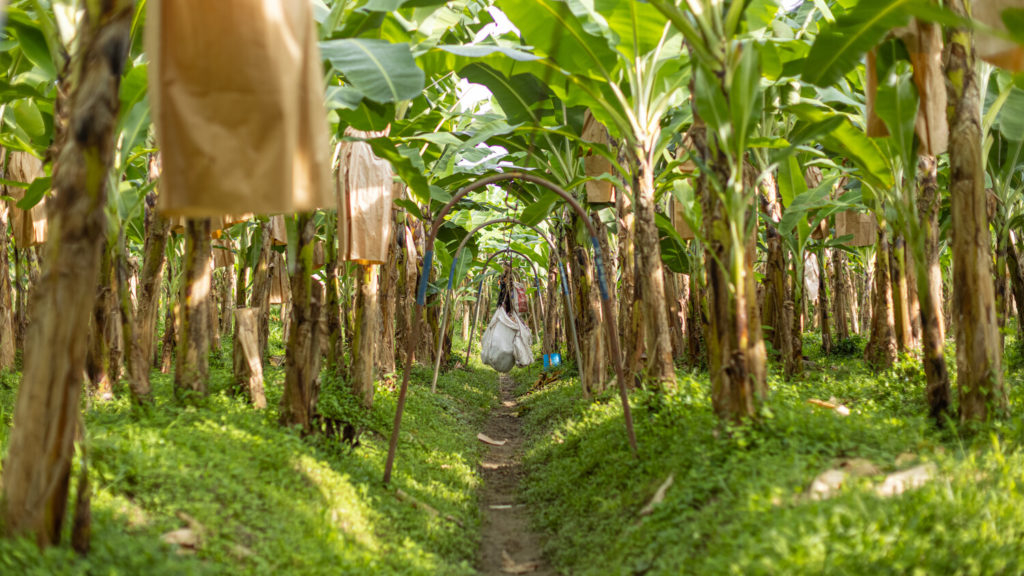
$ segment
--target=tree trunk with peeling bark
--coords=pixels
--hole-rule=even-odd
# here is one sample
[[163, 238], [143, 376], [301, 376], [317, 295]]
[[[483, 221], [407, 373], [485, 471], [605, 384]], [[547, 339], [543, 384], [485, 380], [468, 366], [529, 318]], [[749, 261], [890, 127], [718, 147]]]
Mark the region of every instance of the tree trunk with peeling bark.
[[1024, 270], [1022, 270], [1022, 264], [1019, 251], [1012, 230], [1008, 245], [1008, 265], [1009, 273], [1013, 295], [1016, 307], [1018, 324], [1018, 337], [1024, 336]]
[[546, 307], [543, 324], [542, 354], [550, 354], [558, 351], [559, 340], [557, 334], [558, 318], [560, 286], [560, 280], [554, 254], [550, 255], [545, 296]]
[[676, 274], [669, 270], [667, 266], [663, 266], [663, 272], [665, 279], [665, 292], [672, 349], [673, 362], [685, 356], [685, 341], [683, 332], [684, 320], [683, 306], [679, 286], [679, 281]]
[[[987, 217], [982, 151], [981, 112], [981, 97], [974, 50], [973, 32], [964, 28], [947, 28], [945, 67], [949, 107], [950, 194], [953, 242], [953, 306], [956, 311], [957, 381], [960, 399], [960, 416], [962, 421], [980, 421], [1005, 414], [1008, 409], [1007, 393], [1002, 380], [1002, 351], [1000, 347], [992, 281], [990, 236]], [[965, 0], [950, 0], [947, 6], [957, 15], [968, 16], [971, 10]]]
[[[379, 332], [380, 338], [378, 351], [374, 356], [378, 374], [393, 374], [396, 370], [396, 364], [395, 359], [397, 355], [395, 334], [396, 298], [398, 287], [398, 249], [393, 237], [389, 239], [387, 262], [379, 272], [380, 296], [380, 305]], [[454, 303], [449, 311], [452, 318], [456, 316]], [[392, 234], [397, 234], [399, 228], [395, 225], [392, 229]], [[396, 189], [396, 197], [400, 197], [401, 191]], [[453, 329], [455, 324], [453, 319], [449, 325]]]
[[281, 401], [280, 423], [284, 426], [295, 426], [305, 434], [313, 432], [319, 388], [320, 364], [321, 360], [318, 325], [324, 296], [323, 285], [312, 277], [315, 226], [311, 213], [300, 213], [295, 217], [298, 234], [298, 245], [295, 251], [297, 257], [290, 280], [292, 308], [289, 318], [291, 325], [286, 345], [285, 363], [286, 371], [284, 390]]
[[706, 365], [707, 356], [704, 344], [706, 330], [708, 323], [702, 278], [703, 274], [696, 269], [688, 276], [688, 288], [689, 296], [687, 304], [687, 361], [690, 367], [698, 367]]
[[655, 221], [655, 200], [654, 169], [655, 159], [645, 152], [638, 161], [639, 183], [635, 200], [637, 268], [642, 272], [639, 276], [642, 292], [645, 345], [647, 364], [645, 368], [645, 378], [652, 385], [658, 388], [675, 386], [675, 376], [667, 305], [665, 297], [665, 283], [658, 231]]
[[181, 316], [174, 376], [174, 389], [177, 397], [188, 400], [191, 394], [206, 396], [209, 371], [209, 361], [210, 339], [208, 314], [211, 295], [210, 242], [210, 219], [186, 219], [185, 250], [180, 305]]
[[413, 308], [415, 304], [415, 291], [417, 283], [417, 264], [416, 248], [411, 229], [405, 223], [405, 217], [401, 216], [396, 222], [395, 233], [400, 235], [400, 247], [397, 266], [398, 270], [396, 294], [397, 298], [396, 315], [396, 364], [404, 366], [409, 339], [412, 338], [412, 324]]
[[791, 273], [787, 275], [787, 294], [783, 314], [784, 320], [789, 327], [788, 334], [783, 337], [784, 374], [788, 379], [803, 374], [803, 312], [805, 299], [804, 294], [804, 278], [797, 266], [797, 260], [798, 256], [794, 256], [791, 262], [792, 268]]
[[941, 274], [938, 247], [940, 196], [937, 179], [937, 162], [934, 156], [919, 156], [917, 177], [919, 194], [918, 210], [924, 233], [923, 258], [915, 257], [922, 329], [922, 344], [923, 360], [926, 378], [926, 397], [931, 417], [939, 422], [947, 415], [952, 403], [949, 375], [944, 356], [944, 331], [942, 317], [942, 297]]
[[[634, 375], [639, 373], [642, 368], [643, 342], [642, 333], [639, 328], [641, 319], [639, 288], [636, 281], [636, 239], [635, 219], [630, 191], [620, 191], [616, 196], [616, 207], [618, 222], [618, 249], [620, 276], [620, 292], [618, 313], [620, 345], [623, 355], [624, 366], [626, 374]], [[633, 184], [634, 190], [639, 184], [634, 178]]]
[[[761, 335], [759, 319], [752, 316], [757, 310], [749, 242], [736, 246], [729, 234], [729, 215], [720, 195], [710, 189], [709, 176], [702, 176], [698, 184], [702, 205], [708, 285], [709, 330], [706, 341], [712, 389], [712, 404], [716, 415], [723, 419], [738, 421], [755, 417], [765, 389], [764, 344]], [[713, 155], [708, 145], [706, 130], [695, 117], [695, 126], [690, 132], [696, 149], [719, 182], [729, 182], [730, 169], [725, 158]], [[729, 193], [754, 198], [753, 184], [744, 176]], [[745, 218], [757, 218], [753, 209], [746, 211]], [[747, 229], [746, 222], [735, 222], [736, 228]]]
[[910, 317], [909, 296], [905, 260], [904, 240], [902, 236], [895, 236], [895, 240], [889, 249], [890, 273], [892, 283], [893, 305], [893, 310], [895, 325], [895, 336], [898, 353], [910, 353], [912, 346], [912, 330]]
[[[149, 405], [151, 401], [151, 391], [148, 377], [149, 363], [148, 358], [141, 353], [139, 349], [140, 344], [135, 334], [136, 310], [132, 303], [131, 294], [129, 290], [129, 263], [125, 250], [119, 248], [115, 265], [116, 278], [117, 300], [120, 310], [121, 329], [124, 348], [124, 357], [130, 393], [133, 403], [137, 406]], [[145, 372], [144, 384], [140, 384], [140, 380], [137, 376], [139, 372]], [[124, 238], [123, 231], [119, 238], [119, 246], [123, 246]]]
[[871, 324], [869, 341], [865, 350], [865, 360], [875, 369], [885, 369], [892, 366], [897, 357], [897, 345], [895, 335], [895, 319], [892, 286], [890, 275], [890, 249], [884, 228], [879, 228], [874, 271], [874, 279], [871, 295]]
[[0, 202], [0, 370], [9, 370], [14, 368], [16, 349], [16, 333], [14, 323], [12, 292], [8, 254], [8, 244], [10, 237], [8, 224], [9, 220], [9, 209], [6, 202]]
[[818, 305], [819, 319], [822, 341], [822, 350], [825, 355], [830, 355], [832, 351], [833, 339], [829, 319], [828, 279], [825, 248], [821, 249], [817, 259], [819, 267], [819, 296]]
[[[362, 408], [368, 411], [372, 408], [374, 392], [374, 359], [379, 339], [379, 265], [358, 265], [356, 278], [355, 327], [354, 338], [352, 342], [352, 360], [349, 378], [351, 392], [359, 401]], [[350, 423], [346, 423], [343, 436], [345, 440], [355, 443], [362, 431]]]
[[[145, 221], [145, 234], [142, 269], [140, 277], [137, 309], [134, 315], [134, 322], [124, 330], [126, 339], [132, 342], [128, 356], [128, 378], [133, 397], [139, 403], [149, 403], [151, 399], [151, 388], [149, 373], [155, 340], [159, 307], [159, 299], [166, 261], [166, 247], [171, 223], [156, 212], [156, 194], [152, 192], [146, 196]], [[153, 162], [151, 160], [151, 177], [159, 177], [158, 169], [154, 174]], [[122, 294], [122, 309], [127, 304]]]
[[95, 397], [109, 399], [112, 395], [112, 386], [109, 373], [110, 351], [109, 324], [112, 320], [109, 314], [109, 308], [111, 287], [110, 280], [113, 276], [113, 247], [105, 242], [101, 259], [100, 276], [95, 288], [96, 292], [92, 313], [92, 320], [88, 333], [89, 345], [86, 362], [86, 374], [88, 375], [90, 392]]
[[325, 311], [327, 342], [327, 368], [329, 372], [338, 373], [343, 372], [344, 358], [342, 349], [341, 310], [339, 296], [340, 285], [338, 275], [338, 257], [335, 216], [331, 216], [326, 223], [327, 239], [325, 249]]
[[785, 320], [786, 284], [786, 272], [787, 266], [784, 246], [775, 226], [767, 222], [766, 239], [767, 252], [766, 256], [765, 291], [763, 311], [763, 315], [770, 337], [770, 341], [775, 352], [780, 358], [784, 349], [783, 342], [784, 338], [788, 338], [790, 323]]
[[[7, 454], [3, 467], [4, 523], [8, 534], [32, 536], [42, 548], [59, 543], [67, 506], [75, 434], [80, 428], [80, 396], [86, 349], [85, 335], [96, 292], [88, 288], [97, 283], [104, 240], [107, 177], [112, 163], [119, 103], [118, 90], [130, 37], [134, 2], [122, 0], [86, 5], [78, 32], [76, 50], [71, 66], [76, 84], [69, 87], [68, 106], [70, 124], [54, 164], [53, 185], [61, 191], [50, 206], [48, 251], [43, 272], [34, 294], [37, 316], [27, 332], [22, 386], [18, 390]], [[83, 491], [85, 482], [79, 482], [79, 490]]]
[[848, 340], [850, 336], [850, 322], [849, 313], [850, 303], [848, 299], [848, 285], [845, 254], [843, 250], [835, 249], [832, 252], [833, 274], [833, 316], [836, 329], [836, 337], [838, 341]]
[[257, 236], [254, 240], [259, 242], [260, 250], [256, 267], [254, 271], [253, 287], [249, 307], [258, 309], [258, 328], [261, 359], [266, 363], [269, 343], [269, 329], [270, 303], [272, 276], [273, 271], [271, 266], [272, 236], [269, 221], [261, 222]]
[[[566, 239], [572, 264], [573, 318], [580, 347], [580, 355], [583, 365], [579, 369], [584, 386], [584, 397], [591, 398], [603, 391], [606, 372], [606, 359], [605, 344], [601, 330], [601, 316], [599, 291], [593, 272], [590, 255], [585, 247], [577, 245], [573, 234], [567, 234]], [[578, 219], [574, 215], [573, 222]]]

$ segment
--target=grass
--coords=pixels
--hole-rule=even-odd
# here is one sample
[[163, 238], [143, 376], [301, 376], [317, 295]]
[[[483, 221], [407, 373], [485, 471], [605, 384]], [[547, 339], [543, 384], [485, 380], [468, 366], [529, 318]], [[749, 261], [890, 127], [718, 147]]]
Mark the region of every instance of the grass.
[[[154, 373], [155, 408], [146, 415], [132, 410], [123, 392], [117, 400], [86, 408], [88, 456], [93, 482], [93, 549], [83, 558], [63, 546], [40, 553], [30, 541], [0, 539], [0, 574], [455, 574], [473, 574], [480, 520], [475, 493], [480, 480], [475, 469], [482, 449], [474, 437], [498, 397], [496, 379], [488, 372], [450, 372], [439, 379], [437, 396], [429, 393], [430, 371], [414, 369], [391, 489], [380, 484], [398, 392], [390, 379], [378, 384], [373, 411], [361, 421], [367, 429], [356, 449], [332, 437], [305, 438], [276, 424], [284, 374], [281, 368], [269, 367], [265, 374], [269, 409], [260, 413], [230, 394], [229, 341], [211, 363], [210, 396], [196, 407], [181, 407], [173, 401], [171, 377]], [[200, 546], [196, 554], [182, 554], [159, 538], [163, 533], [188, 526], [188, 517], [199, 524]], [[0, 444], [6, 444], [19, 374], [4, 374], [0, 393]], [[439, 511], [438, 515], [396, 497], [395, 488]], [[337, 396], [337, 380], [325, 375], [324, 394]], [[278, 334], [273, 334], [271, 355], [283, 353]]]
[[[919, 362], [906, 357], [885, 373], [873, 373], [861, 362], [862, 340], [847, 341], [826, 358], [815, 335], [804, 340], [812, 365], [802, 378], [786, 383], [772, 366], [769, 399], [758, 424], [741, 427], [722, 425], [710, 410], [707, 374], [679, 371], [679, 387], [665, 394], [637, 390], [631, 395], [641, 458], [631, 457], [615, 390], [584, 403], [573, 366], [562, 367], [560, 380], [535, 388], [540, 364], [514, 371], [528, 443], [524, 491], [549, 558], [560, 571], [573, 574], [1018, 574], [1024, 571], [1024, 373], [1008, 371], [1013, 418], [969, 431], [936, 428], [925, 418], [924, 381]], [[328, 437], [305, 438], [276, 424], [283, 371], [267, 367], [268, 410], [259, 413], [230, 393], [227, 343], [211, 363], [211, 395], [197, 406], [183, 407], [172, 400], [170, 376], [154, 374], [157, 407], [141, 415], [123, 398], [86, 407], [88, 458], [95, 488], [93, 550], [81, 558], [63, 546], [40, 553], [30, 541], [0, 539], [0, 574], [473, 574], [480, 529], [477, 463], [484, 447], [474, 439], [498, 397], [495, 373], [476, 364], [440, 376], [437, 395], [429, 394], [430, 368], [414, 368], [392, 489], [380, 483], [397, 396], [395, 376], [379, 381], [372, 412], [353, 418], [356, 408], [337, 377], [325, 373], [320, 407], [330, 416], [356, 419], [365, 431], [357, 448]], [[900, 496], [883, 498], [874, 491], [887, 473], [922, 464], [935, 465], [935, 479]], [[854, 459], [868, 460], [877, 469], [853, 476], [830, 499], [810, 497], [811, 482], [825, 470], [842, 467]], [[0, 374], [0, 445], [6, 444], [19, 374]], [[159, 536], [192, 523], [200, 529], [200, 545], [195, 554], [181, 554]], [[848, 418], [808, 404], [807, 399], [832, 400], [850, 407]], [[437, 510], [438, 514], [396, 497], [394, 487]], [[642, 512], [670, 476], [663, 500]], [[271, 356], [284, 354], [275, 332]]]
[[[546, 552], [559, 569], [572, 574], [1015, 574], [1024, 572], [1024, 396], [1020, 391], [1021, 374], [1010, 373], [1013, 418], [966, 433], [936, 430], [925, 418], [924, 380], [917, 361], [906, 359], [885, 373], [871, 373], [856, 356], [826, 358], [817, 353], [813, 359], [819, 368], [792, 382], [784, 382], [774, 369], [770, 378], [771, 395], [760, 425], [743, 427], [722, 426], [710, 411], [708, 375], [681, 372], [677, 391], [660, 395], [639, 391], [631, 395], [641, 453], [637, 461], [629, 456], [620, 405], [612, 391], [589, 404], [580, 401], [577, 379], [566, 379], [536, 391], [524, 384], [522, 416], [528, 433], [526, 497], [532, 503], [536, 528], [547, 534]], [[807, 496], [813, 478], [854, 458], [868, 459], [878, 472], [850, 480], [832, 499], [820, 500]], [[881, 498], [873, 490], [886, 473], [923, 463], [933, 463], [938, 471], [936, 479], [899, 497]], [[806, 403], [807, 398], [835, 399], [852, 409], [846, 418]], [[674, 481], [649, 516], [640, 513], [670, 474]], [[532, 381], [535, 373], [519, 373], [519, 382]]]

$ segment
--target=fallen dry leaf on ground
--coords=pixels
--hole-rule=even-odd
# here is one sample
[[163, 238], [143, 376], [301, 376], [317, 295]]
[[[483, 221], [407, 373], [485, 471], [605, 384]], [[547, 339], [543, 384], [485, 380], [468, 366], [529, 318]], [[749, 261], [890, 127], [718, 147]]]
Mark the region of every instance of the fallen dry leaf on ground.
[[495, 446], [502, 446], [506, 444], [507, 440], [500, 440], [500, 441], [492, 439], [486, 435], [482, 433], [478, 433], [477, 438], [481, 441], [487, 444]]
[[502, 553], [503, 564], [502, 571], [509, 574], [525, 574], [536, 571], [539, 565], [539, 562], [534, 562], [516, 563], [507, 552], [503, 550]]
[[667, 491], [674, 481], [674, 474], [670, 474], [657, 490], [653, 497], [643, 509], [639, 513], [642, 517], [651, 514], [656, 506], [664, 500]]

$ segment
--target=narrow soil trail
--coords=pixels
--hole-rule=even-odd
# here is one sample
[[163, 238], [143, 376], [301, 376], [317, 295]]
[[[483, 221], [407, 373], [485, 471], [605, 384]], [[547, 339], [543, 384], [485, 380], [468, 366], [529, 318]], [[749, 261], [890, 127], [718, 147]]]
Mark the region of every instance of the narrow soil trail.
[[523, 574], [546, 575], [556, 574], [541, 557], [541, 538], [529, 530], [529, 511], [519, 498], [519, 484], [523, 473], [521, 461], [524, 439], [521, 423], [515, 414], [517, 405], [513, 392], [516, 383], [505, 375], [500, 375], [501, 403], [492, 413], [483, 431], [486, 436], [498, 442], [505, 441], [502, 446], [490, 445], [488, 454], [480, 464], [483, 480], [480, 504], [483, 517], [481, 546], [478, 559], [480, 574], [491, 575]]

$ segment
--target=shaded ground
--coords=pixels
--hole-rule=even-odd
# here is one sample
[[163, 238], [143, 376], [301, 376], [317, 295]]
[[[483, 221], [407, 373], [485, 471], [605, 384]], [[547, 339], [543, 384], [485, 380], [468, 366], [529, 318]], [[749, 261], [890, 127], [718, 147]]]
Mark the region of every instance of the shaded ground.
[[541, 556], [541, 539], [529, 530], [529, 510], [521, 500], [519, 486], [524, 473], [521, 462], [524, 436], [521, 422], [516, 415], [517, 405], [513, 392], [516, 384], [510, 377], [500, 375], [501, 403], [492, 413], [483, 431], [486, 436], [498, 442], [505, 440], [505, 444], [500, 446], [490, 445], [488, 453], [480, 465], [483, 481], [480, 503], [483, 518], [481, 547], [478, 562], [481, 574], [491, 575], [508, 574], [528, 574], [551, 575], [555, 574]]

